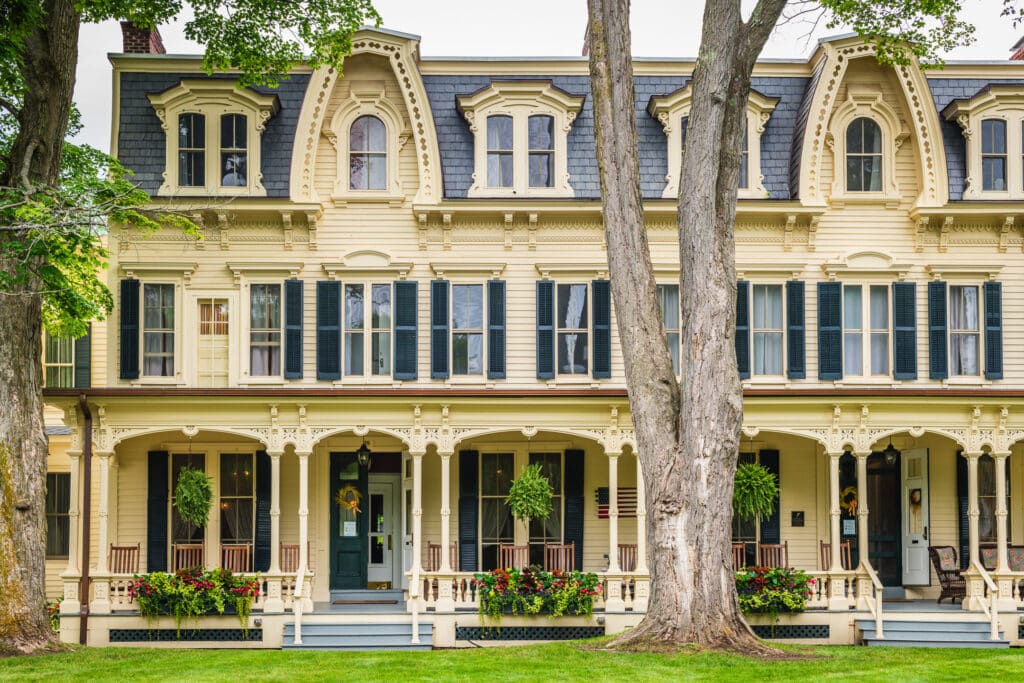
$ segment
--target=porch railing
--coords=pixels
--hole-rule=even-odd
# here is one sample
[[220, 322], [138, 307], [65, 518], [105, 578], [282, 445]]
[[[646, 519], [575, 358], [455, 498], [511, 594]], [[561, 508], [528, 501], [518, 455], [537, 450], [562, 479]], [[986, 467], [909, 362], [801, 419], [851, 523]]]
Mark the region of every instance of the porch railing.
[[[112, 575], [108, 577], [96, 576], [91, 579], [94, 595], [108, 594], [111, 612], [138, 611], [138, 604], [130, 594], [129, 585], [134, 575]], [[261, 578], [261, 593], [254, 599], [252, 607], [253, 611], [263, 611], [268, 598], [279, 592], [285, 610], [292, 609], [295, 601], [297, 582], [295, 574], [270, 575], [266, 574], [242, 574], [244, 576]]]
[[864, 597], [870, 597], [866, 601], [875, 620], [875, 638], [884, 640], [883, 623], [883, 587], [878, 576], [871, 564], [864, 562], [861, 567], [865, 570], [870, 581], [872, 595]]
[[1024, 609], [1024, 572], [1006, 572], [1002, 573], [997, 573], [992, 577], [1001, 587], [1004, 583], [1008, 583], [1009, 596], [1012, 600], [1016, 609]]
[[988, 618], [990, 622], [990, 640], [999, 640], [998, 626], [999, 627], [998, 619], [999, 617], [997, 603], [999, 591], [995, 583], [987, 570], [977, 560], [972, 563], [973, 570], [978, 573], [984, 582], [988, 593], [988, 599], [987, 604], [984, 599], [979, 600], [982, 610]]

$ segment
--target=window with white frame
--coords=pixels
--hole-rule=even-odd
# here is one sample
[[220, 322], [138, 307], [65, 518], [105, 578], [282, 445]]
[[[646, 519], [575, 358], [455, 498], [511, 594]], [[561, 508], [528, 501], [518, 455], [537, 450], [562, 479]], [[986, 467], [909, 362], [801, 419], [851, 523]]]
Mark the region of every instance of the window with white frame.
[[846, 100], [838, 103], [832, 115], [826, 135], [826, 142], [833, 155], [831, 194], [833, 201], [880, 202], [890, 205], [898, 203], [901, 197], [896, 170], [897, 154], [911, 133], [897, 111], [880, 96], [876, 87], [865, 84], [849, 83]]
[[761, 375], [774, 376], [783, 374], [783, 285], [755, 284], [752, 288], [753, 308], [752, 312], [753, 368], [753, 375]]
[[1006, 121], [999, 119], [986, 119], [981, 122], [982, 139], [981, 143], [982, 179], [982, 191], [1005, 191], [1007, 187], [1007, 128]]
[[238, 544], [252, 544], [254, 540], [255, 510], [254, 501], [254, 463], [253, 454], [221, 453], [220, 458], [220, 542], [225, 545]]
[[392, 283], [351, 283], [344, 286], [344, 373], [349, 376], [391, 376], [392, 294]]
[[250, 376], [258, 377], [277, 376], [281, 374], [282, 348], [281, 284], [252, 284], [250, 288]]
[[889, 287], [885, 285], [843, 285], [843, 334], [844, 376], [888, 376], [890, 372], [890, 328]]
[[950, 374], [956, 376], [977, 376], [980, 372], [981, 365], [980, 354], [979, 299], [979, 287], [974, 285], [950, 285], [949, 290], [949, 352]]
[[556, 360], [558, 373], [566, 375], [585, 375], [589, 373], [589, 288], [587, 284], [556, 284], [556, 294], [557, 334], [556, 339], [557, 355]]
[[550, 81], [504, 81], [495, 81], [475, 94], [458, 96], [459, 110], [468, 122], [475, 141], [475, 170], [472, 184], [468, 191], [470, 197], [501, 196], [573, 197], [568, 173], [567, 136], [584, 100], [583, 96], [573, 95], [553, 86]]
[[260, 181], [261, 136], [268, 120], [278, 109], [277, 95], [264, 95], [250, 88], [238, 88], [235, 82], [223, 79], [188, 78], [164, 92], [147, 95], [155, 112], [168, 132], [166, 143], [164, 182], [158, 190], [159, 196], [182, 195], [188, 196], [231, 195], [265, 196], [266, 192]]
[[551, 512], [545, 520], [529, 520], [529, 563], [544, 566], [544, 546], [549, 545], [559, 545], [563, 543], [563, 454], [559, 452], [553, 453], [530, 453], [528, 462], [529, 466], [540, 465], [542, 475], [547, 479], [551, 490]]
[[451, 331], [452, 375], [482, 375], [484, 371], [484, 301], [483, 286], [478, 284], [452, 284], [451, 289]]
[[[979, 516], [979, 541], [983, 543], [997, 543], [997, 516], [996, 512], [998, 499], [995, 489], [996, 470], [997, 462], [1006, 467], [1008, 459], [997, 461], [990, 455], [984, 454], [978, 459], [978, 494]], [[1007, 526], [1010, 529], [1010, 516], [1012, 509], [1010, 503], [1012, 487], [1010, 485], [1010, 471], [1008, 467], [1005, 472], [1006, 478], [1006, 484], [1005, 488], [1006, 496]]]
[[1019, 85], [989, 83], [970, 97], [951, 101], [942, 112], [945, 119], [956, 123], [962, 130], [966, 151], [963, 199], [997, 198], [1002, 199], [1024, 199], [1024, 93]]
[[848, 192], [880, 192], [882, 188], [883, 159], [881, 129], [875, 121], [867, 117], [859, 117], [849, 124], [846, 133], [846, 188]]
[[657, 290], [658, 298], [662, 313], [663, 321], [666, 332], [668, 345], [672, 358], [674, 371], [678, 375], [680, 371], [680, 342], [681, 338], [679, 288], [678, 284], [657, 284]]
[[171, 284], [159, 284], [143, 283], [142, 375], [149, 377], [170, 377], [175, 375], [175, 286]]
[[47, 473], [46, 480], [45, 512], [46, 518], [46, 551], [45, 555], [46, 559], [67, 558], [69, 551], [70, 525], [69, 511], [70, 507], [71, 478], [69, 473]]
[[499, 545], [512, 545], [515, 541], [515, 527], [513, 518], [506, 501], [514, 477], [515, 467], [515, 455], [511, 453], [481, 453], [480, 480], [480, 562], [482, 570], [487, 571], [498, 567]]
[[70, 388], [74, 386], [74, 340], [70, 337], [52, 335], [47, 331], [44, 338], [43, 355], [44, 379], [46, 388]]
[[205, 453], [173, 453], [170, 459], [171, 474], [168, 501], [170, 512], [170, 545], [179, 544], [202, 543], [205, 537], [205, 527], [197, 526], [183, 519], [178, 512], [175, 502], [175, 494], [181, 473], [184, 469], [193, 469], [205, 473]]
[[375, 115], [362, 115], [355, 119], [349, 131], [349, 187], [353, 190], [385, 190], [387, 185], [387, 133], [384, 123]]

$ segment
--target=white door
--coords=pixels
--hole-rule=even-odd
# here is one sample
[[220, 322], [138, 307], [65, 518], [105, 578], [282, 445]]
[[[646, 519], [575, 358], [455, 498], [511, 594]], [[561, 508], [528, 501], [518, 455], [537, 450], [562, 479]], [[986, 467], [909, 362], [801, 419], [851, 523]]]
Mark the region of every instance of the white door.
[[402, 552], [401, 559], [400, 584], [402, 589], [408, 589], [408, 577], [405, 573], [411, 570], [413, 545], [412, 530], [412, 492], [413, 486], [411, 473], [412, 463], [411, 456], [406, 453], [403, 457], [402, 465], [401, 500], [401, 514]]
[[928, 449], [914, 449], [901, 452], [902, 468], [902, 482], [901, 505], [902, 510], [903, 584], [911, 586], [928, 585], [930, 580], [928, 550], [929, 540]]
[[368, 486], [368, 501], [364, 502], [369, 518], [369, 526], [368, 541], [369, 545], [367, 582], [372, 583], [387, 583], [394, 588], [394, 559], [396, 547], [395, 491], [397, 482], [389, 481], [371, 481]]

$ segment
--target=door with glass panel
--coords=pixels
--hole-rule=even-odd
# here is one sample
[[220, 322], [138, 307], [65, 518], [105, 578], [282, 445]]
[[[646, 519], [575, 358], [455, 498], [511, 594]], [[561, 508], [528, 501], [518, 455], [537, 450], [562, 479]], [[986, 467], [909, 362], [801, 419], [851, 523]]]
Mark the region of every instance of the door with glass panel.
[[389, 475], [385, 481], [380, 475], [371, 475], [368, 491], [369, 502], [368, 507], [369, 518], [368, 541], [368, 582], [370, 586], [379, 586], [394, 587], [394, 558], [396, 546], [396, 532], [395, 495], [399, 482], [398, 477]]
[[198, 312], [198, 324], [197, 365], [198, 371], [197, 384], [201, 387], [227, 387], [229, 382], [229, 304], [226, 298], [202, 298], [197, 300]]
[[515, 526], [511, 512], [505, 501], [508, 495], [514, 476], [515, 457], [513, 453], [482, 453], [481, 458], [480, 479], [480, 548], [481, 570], [488, 571], [498, 567], [499, 546], [515, 544]]
[[901, 452], [902, 470], [903, 557], [902, 568], [904, 585], [928, 585], [930, 578], [930, 562], [928, 554], [929, 520], [928, 449], [912, 449]]

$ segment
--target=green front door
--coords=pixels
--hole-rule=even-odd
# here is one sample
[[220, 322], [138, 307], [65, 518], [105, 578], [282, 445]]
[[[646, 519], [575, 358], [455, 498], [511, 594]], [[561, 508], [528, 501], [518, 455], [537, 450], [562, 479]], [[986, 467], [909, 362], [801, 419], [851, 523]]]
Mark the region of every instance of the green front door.
[[[359, 466], [354, 453], [330, 453], [330, 589], [363, 589], [367, 588], [368, 506], [368, 483], [367, 470]], [[337, 500], [341, 494], [350, 504], [342, 504]], [[350, 508], [352, 501], [358, 501], [358, 511]]]

